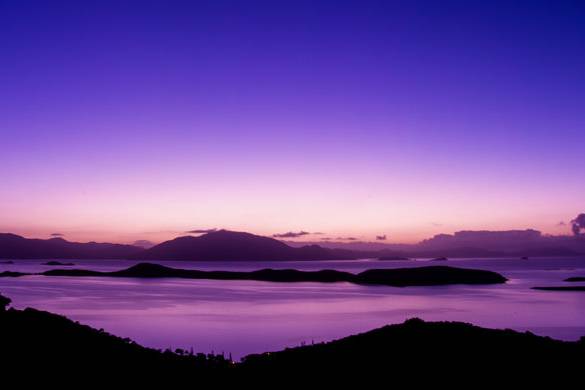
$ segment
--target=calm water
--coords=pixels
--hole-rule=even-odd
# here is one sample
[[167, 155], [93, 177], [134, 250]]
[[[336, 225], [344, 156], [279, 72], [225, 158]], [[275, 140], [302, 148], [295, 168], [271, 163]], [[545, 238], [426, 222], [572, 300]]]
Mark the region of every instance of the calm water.
[[[489, 327], [506, 327], [572, 341], [585, 334], [585, 293], [534, 291], [531, 286], [564, 285], [562, 280], [570, 276], [585, 276], [585, 258], [548, 259], [515, 259], [451, 260], [445, 263], [430, 263], [426, 261], [380, 261], [368, 260], [352, 261], [207, 263], [203, 262], [158, 262], [169, 266], [210, 270], [253, 270], [263, 268], [292, 268], [310, 270], [329, 268], [354, 272], [372, 268], [389, 268], [444, 264], [463, 267], [495, 270], [511, 280], [505, 285], [487, 286], [460, 286], [401, 288], [355, 285], [347, 283], [324, 284], [316, 283], [278, 283], [247, 281], [218, 281], [208, 280], [45, 277], [0, 278], [0, 292], [10, 297], [17, 308], [32, 307], [57, 313], [120, 336], [129, 337], [144, 345], [159, 348], [192, 348], [201, 352], [232, 353], [235, 359], [250, 353], [280, 349], [284, 347], [338, 338], [416, 316], [428, 320], [459, 320]], [[80, 261], [74, 261], [77, 269], [116, 270], [135, 264], [130, 261]], [[55, 268], [41, 265], [44, 261], [20, 259], [13, 264], [0, 264], [0, 272], [6, 270], [34, 272]]]

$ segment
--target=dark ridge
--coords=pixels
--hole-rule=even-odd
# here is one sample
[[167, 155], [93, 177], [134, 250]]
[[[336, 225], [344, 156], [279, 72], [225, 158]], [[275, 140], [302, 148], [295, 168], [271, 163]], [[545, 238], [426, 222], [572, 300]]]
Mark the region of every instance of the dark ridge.
[[582, 363], [585, 358], [585, 341], [565, 342], [510, 330], [492, 330], [458, 322], [426, 322], [416, 319], [329, 342], [291, 348], [275, 352], [246, 356], [241, 363], [232, 362], [222, 356], [189, 353], [183, 350], [163, 351], [143, 347], [128, 339], [120, 338], [78, 323], [61, 316], [32, 309], [18, 310], [5, 308], [11, 301], [0, 294], [0, 359], [4, 373], [14, 375], [15, 370], [24, 369], [29, 373], [44, 373], [59, 374], [42, 376], [43, 381], [78, 381], [79, 375], [86, 375], [93, 380], [131, 380], [135, 383], [156, 380], [181, 383], [186, 386], [204, 379], [211, 380], [216, 386], [224, 382], [250, 383], [256, 385], [262, 382], [273, 384], [275, 380], [300, 381], [319, 379], [331, 382], [345, 382], [349, 379], [357, 379], [362, 383], [370, 379], [377, 383], [405, 381], [419, 385], [468, 385], [473, 380], [497, 384], [515, 378], [524, 383], [550, 378], [559, 386], [564, 380], [578, 379], [582, 372]]
[[448, 258], [446, 257], [438, 257], [431, 260], [432, 261], [448, 261]]
[[410, 260], [410, 259], [406, 257], [396, 256], [381, 256], [383, 257], [379, 257], [378, 260], [383, 261], [395, 261], [406, 260]]
[[[490, 373], [497, 373], [496, 378], [522, 378], [527, 381], [535, 377], [535, 367], [546, 368], [546, 374], [554, 378], [553, 372], [571, 374], [571, 370], [579, 367], [581, 359], [585, 358], [585, 342], [564, 342], [510, 330], [493, 330], [457, 322], [427, 322], [417, 319], [411, 319], [402, 324], [388, 326], [331, 342], [288, 349], [281, 351], [247, 356], [242, 363], [243, 368], [254, 373], [269, 372], [281, 375], [292, 375], [296, 372], [309, 373], [326, 376], [352, 372], [371, 373], [379, 378], [401, 378], [417, 382], [427, 375], [429, 382], [435, 385], [439, 382], [451, 385], [460, 381], [470, 374], [477, 379], [488, 380]], [[578, 375], [580, 368], [572, 373]]]
[[118, 244], [90, 242], [86, 243], [69, 242], [61, 238], [54, 238], [45, 240], [41, 239], [28, 239], [17, 235], [6, 233], [0, 233], [0, 258], [9, 259], [123, 259], [142, 251], [143, 249], [135, 246]]
[[580, 291], [585, 292], [585, 286], [549, 286], [545, 287], [533, 287], [531, 288], [537, 290], [550, 291]]
[[189, 236], [181, 237], [162, 243], [135, 255], [131, 258], [145, 260], [178, 260], [201, 261], [272, 261], [315, 260], [332, 260], [355, 259], [360, 256], [352, 251], [337, 249], [328, 249], [315, 245], [311, 245], [295, 248], [275, 239], [243, 232], [236, 232], [224, 230], [220, 230], [195, 237]]
[[141, 263], [124, 270], [109, 272], [105, 272], [73, 269], [73, 270], [60, 269], [43, 272], [42, 275], [51, 276], [93, 276], [116, 277], [153, 278], [164, 278], [168, 277], [194, 279], [231, 280], [250, 280], [276, 282], [347, 282], [358, 284], [383, 285], [400, 287], [413, 286], [423, 286], [457, 284], [486, 284], [505, 283], [507, 279], [501, 275], [491, 271], [478, 270], [441, 266], [434, 266], [414, 268], [388, 269], [374, 269], [355, 274], [333, 270], [309, 271], [302, 271], [290, 269], [265, 269], [249, 272], [227, 271], [207, 271], [178, 269], [150, 263]]
[[76, 264], [72, 263], [65, 263], [57, 261], [49, 261], [47, 262], [42, 264], [42, 265], [55, 266], [73, 266]]
[[570, 282], [585, 282], [585, 277], [570, 277], [566, 279], [563, 281]]
[[139, 246], [92, 242], [84, 243], [70, 242], [62, 238], [42, 239], [29, 239], [9, 233], [0, 233], [0, 259], [126, 259], [149, 260], [231, 261], [299, 261], [322, 260], [347, 260], [363, 258], [416, 258], [525, 257], [554, 256], [577, 256], [585, 253], [585, 239], [580, 237], [544, 236], [534, 230], [499, 232], [458, 232], [453, 235], [439, 235], [418, 244], [388, 244], [356, 242], [352, 243], [312, 242], [305, 243], [293, 242], [285, 243], [270, 237], [265, 237], [243, 232], [218, 230], [197, 237], [189, 236], [176, 238], [145, 249]]
[[[231, 366], [230, 362], [221, 356], [189, 353], [180, 350], [175, 352], [157, 350], [143, 347], [128, 339], [115, 336], [72, 321], [62, 316], [29, 308], [23, 310], [5, 309], [11, 300], [0, 295], [0, 359], [5, 374], [8, 367], [26, 369], [28, 373], [49, 370], [61, 381], [65, 381], [69, 378], [78, 378], [78, 374], [91, 372], [100, 376], [105, 375], [113, 379], [120, 375], [138, 380], [147, 373], [160, 372], [166, 374], [178, 375], [184, 378], [205, 375], [215, 375], [219, 371], [224, 371]], [[51, 376], [43, 379], [48, 380]]]
[[5, 272], [0, 272], [0, 277], [17, 277], [30, 275], [31, 274], [26, 273], [10, 271], [3, 271]]

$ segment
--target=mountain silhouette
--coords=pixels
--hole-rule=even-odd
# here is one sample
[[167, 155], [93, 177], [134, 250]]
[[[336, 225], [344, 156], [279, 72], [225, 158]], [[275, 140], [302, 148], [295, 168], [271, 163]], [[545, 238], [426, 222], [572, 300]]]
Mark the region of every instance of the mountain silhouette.
[[0, 233], [0, 259], [114, 259], [159, 260], [224, 261], [347, 260], [369, 258], [386, 258], [390, 259], [407, 258], [435, 258], [440, 257], [459, 258], [522, 257], [557, 256], [579, 256], [585, 254], [585, 236], [546, 236], [535, 230], [490, 232], [486, 231], [473, 231], [457, 232], [452, 235], [442, 234], [416, 244], [382, 244], [376, 243], [370, 248], [371, 243], [301, 242], [282, 241], [272, 238], [249, 233], [224, 230], [217, 230], [198, 236], [186, 236], [173, 239], [148, 248], [132, 245], [90, 242], [86, 243], [71, 242], [59, 237], [48, 239], [29, 239], [10, 233]]
[[69, 242], [61, 238], [53, 238], [45, 240], [41, 239], [28, 239], [14, 234], [6, 233], [0, 233], [0, 258], [27, 259], [116, 259], [125, 258], [142, 250], [142, 248], [129, 245], [90, 242], [86, 243]]
[[[539, 231], [532, 229], [524, 230], [494, 231], [459, 231], [452, 234], [439, 234], [418, 243], [410, 244], [370, 242], [348, 242], [325, 241], [317, 243], [322, 247], [331, 249], [336, 248], [355, 252], [363, 257], [373, 257], [373, 253], [377, 253], [376, 257], [434, 258], [438, 257], [459, 258], [532, 257], [543, 257], [562, 256], [571, 257], [585, 255], [585, 235], [569, 236], [565, 235], [553, 236], [543, 234]], [[287, 241], [290, 246], [297, 247], [310, 244], [315, 244], [315, 242]]]
[[298, 260], [329, 260], [352, 259], [358, 258], [355, 252], [344, 250], [323, 248], [317, 245], [311, 245], [295, 248], [275, 239], [243, 232], [237, 232], [225, 230], [220, 230], [195, 237], [189, 236], [181, 237], [162, 243], [135, 255], [132, 259], [153, 260], [160, 260], [227, 261], [275, 261]]

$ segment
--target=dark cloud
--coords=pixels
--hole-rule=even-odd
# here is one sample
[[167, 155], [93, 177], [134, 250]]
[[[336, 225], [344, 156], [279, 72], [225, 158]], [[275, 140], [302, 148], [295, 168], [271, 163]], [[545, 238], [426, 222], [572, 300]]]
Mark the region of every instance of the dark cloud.
[[354, 237], [337, 237], [336, 240], [351, 241], [355, 241], [358, 239]]
[[197, 229], [188, 231], [185, 233], [194, 234], [202, 234], [215, 232], [218, 230], [215, 228], [211, 228], [213, 229]]
[[580, 213], [576, 218], [571, 221], [571, 229], [574, 235], [579, 235], [581, 234], [581, 230], [585, 230], [585, 213]]
[[383, 241], [387, 239], [387, 236], [385, 235], [377, 235], [376, 238], [376, 240], [381, 240]]
[[295, 238], [303, 236], [313, 234], [305, 231], [295, 232], [290, 232], [289, 230], [289, 232], [277, 234], [273, 234], [273, 237], [276, 238]]
[[53, 233], [49, 235], [52, 237], [62, 237], [65, 235], [61, 233]]

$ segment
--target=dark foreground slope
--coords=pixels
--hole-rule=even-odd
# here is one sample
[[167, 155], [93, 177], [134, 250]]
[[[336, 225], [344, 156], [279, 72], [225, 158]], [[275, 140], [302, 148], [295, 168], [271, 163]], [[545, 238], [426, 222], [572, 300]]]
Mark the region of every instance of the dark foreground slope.
[[63, 378], [77, 374], [93, 374], [104, 373], [112, 377], [118, 375], [139, 377], [157, 372], [186, 378], [198, 375], [213, 376], [231, 366], [229, 361], [220, 356], [179, 354], [169, 351], [161, 351], [143, 347], [133, 342], [72, 321], [62, 316], [29, 308], [22, 310], [9, 309], [4, 311], [4, 306], [9, 304], [10, 300], [0, 295], [0, 361], [5, 372], [9, 372], [13, 369], [24, 369], [30, 372], [48, 371], [63, 374]]
[[[414, 286], [425, 286], [459, 284], [487, 284], [506, 283], [506, 278], [499, 274], [491, 271], [469, 269], [444, 266], [435, 266], [395, 269], [372, 269], [356, 274], [336, 270], [302, 271], [291, 269], [265, 269], [247, 272], [231, 271], [207, 271], [178, 269], [150, 263], [141, 263], [127, 269], [110, 272], [106, 272], [76, 269], [59, 269], [46, 271], [41, 275], [50, 276], [73, 276], [155, 278], [162, 278], [169, 277], [193, 279], [232, 280], [250, 280], [276, 282], [348, 282], [357, 284], [382, 285], [399, 287]], [[9, 276], [21, 276], [19, 275], [5, 275]]]
[[500, 384], [511, 379], [521, 379], [525, 384], [542, 377], [560, 382], [570, 377], [577, 378], [581, 376], [582, 364], [585, 358], [585, 342], [583, 338], [578, 342], [565, 342], [509, 330], [494, 330], [456, 322], [427, 322], [417, 319], [411, 319], [402, 324], [388, 326], [327, 343], [294, 348], [283, 351], [247, 356], [240, 367], [252, 377], [266, 371], [282, 377], [293, 376], [294, 372], [317, 373], [323, 376], [350, 375], [353, 373], [393, 381], [406, 379], [413, 385], [429, 382], [433, 385], [444, 384], [466, 383], [472, 388], [479, 384]]
[[562, 382], [582, 376], [581, 366], [585, 356], [585, 342], [563, 342], [509, 330], [492, 330], [456, 322], [424, 322], [416, 319], [327, 343], [306, 346], [246, 357], [242, 363], [231, 363], [220, 357], [198, 355], [192, 356], [144, 348], [126, 339], [122, 339], [74, 322], [60, 316], [31, 309], [2, 311], [3, 306], [8, 303], [0, 298], [0, 360], [2, 364], [3, 380], [15, 379], [17, 370], [23, 370], [38, 377], [40, 373], [51, 372], [52, 376], [41, 376], [43, 380], [65, 382], [83, 376], [85, 381], [105, 380], [115, 384], [122, 380], [136, 382], [152, 381], [179, 382], [186, 386], [195, 387], [209, 381], [217, 385], [232, 383], [270, 384], [277, 388], [292, 382], [308, 385], [317, 381], [334, 383], [356, 381], [363, 383], [372, 381], [390, 388], [406, 382], [411, 385], [465, 385], [472, 388], [479, 384], [488, 385], [510, 384], [510, 380], [518, 380], [525, 384], [539, 382], [543, 379], [553, 380], [558, 387]]

